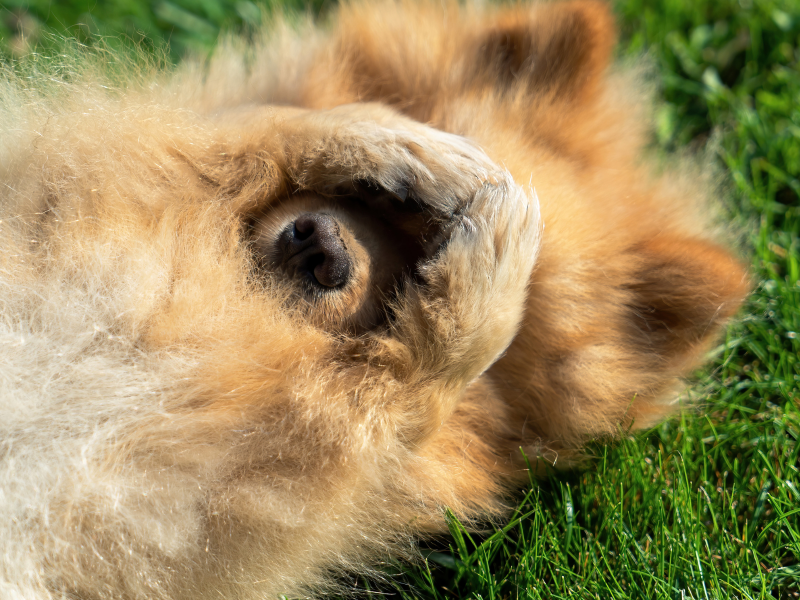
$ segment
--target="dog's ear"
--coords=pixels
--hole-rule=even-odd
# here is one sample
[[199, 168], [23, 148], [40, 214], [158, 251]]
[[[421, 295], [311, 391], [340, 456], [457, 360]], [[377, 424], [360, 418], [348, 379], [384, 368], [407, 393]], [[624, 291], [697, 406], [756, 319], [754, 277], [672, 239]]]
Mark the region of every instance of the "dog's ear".
[[[542, 263], [532, 279], [531, 302], [522, 330], [503, 358], [492, 368], [493, 380], [522, 424], [520, 443], [542, 443], [555, 450], [578, 447], [592, 437], [615, 436], [629, 427], [637, 429], [653, 426], [674, 411], [673, 400], [679, 379], [698, 367], [728, 319], [737, 311], [751, 285], [745, 268], [725, 249], [709, 241], [669, 232], [656, 234], [624, 251], [598, 257], [589, 271], [580, 270], [565, 279]], [[599, 269], [599, 279], [588, 280]]]
[[668, 235], [663, 235], [651, 239], [635, 248], [637, 267], [633, 278], [628, 284], [632, 300], [629, 306], [629, 318], [636, 343], [640, 349], [672, 364], [679, 369], [693, 367], [698, 353], [705, 350], [709, 340], [739, 307], [749, 290], [749, 282], [745, 269], [729, 252], [710, 242]]
[[579, 0], [572, 2], [541, 4], [530, 9], [517, 8], [501, 14], [496, 23], [483, 32], [477, 43], [477, 63], [481, 82], [500, 89], [520, 89], [538, 95], [550, 95], [579, 100], [590, 94], [600, 79], [609, 62], [616, 35], [609, 7], [603, 1]]
[[305, 105], [321, 108], [356, 101], [378, 101], [390, 104], [416, 119], [426, 121], [431, 118], [431, 105], [444, 96], [452, 97], [476, 90], [517, 91], [532, 97], [563, 100], [589, 98], [599, 83], [609, 62], [616, 35], [610, 7], [603, 0], [574, 0], [498, 9], [473, 10], [468, 17], [451, 2], [353, 2], [343, 4], [334, 51], [318, 61], [309, 74], [303, 101]]

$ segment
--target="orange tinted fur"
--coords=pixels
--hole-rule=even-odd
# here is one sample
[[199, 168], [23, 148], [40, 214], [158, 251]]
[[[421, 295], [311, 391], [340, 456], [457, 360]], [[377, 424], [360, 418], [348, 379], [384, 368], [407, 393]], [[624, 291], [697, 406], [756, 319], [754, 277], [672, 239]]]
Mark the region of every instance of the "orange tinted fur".
[[[448, 507], [467, 525], [504, 516], [528, 473], [522, 453], [564, 467], [578, 460], [585, 441], [651, 425], [673, 412], [682, 377], [694, 370], [748, 291], [746, 271], [719, 242], [706, 186], [698, 175], [655, 174], [643, 161], [649, 128], [633, 76], [608, 69], [615, 33], [607, 5], [592, 1], [493, 7], [404, 1], [342, 5], [329, 30], [310, 28], [300, 35], [281, 25], [244, 60], [233, 44], [223, 47], [205, 71], [187, 65], [169, 80], [156, 76], [111, 93], [90, 74], [39, 93], [9, 75], [3, 89], [1, 248], [4, 330], [0, 372], [3, 457], [0, 592], [6, 598], [259, 598], [324, 592], [341, 570], [362, 569], [386, 554], [409, 556], [415, 538], [447, 532], [443, 511]], [[362, 276], [323, 311], [266, 259], [295, 212], [322, 211], [344, 229], [340, 239]], [[384, 226], [417, 243], [401, 250], [378, 237]], [[385, 210], [383, 194], [402, 206], [398, 217]], [[373, 264], [386, 264], [392, 278], [378, 277]], [[352, 320], [346, 309], [363, 301]]]
[[526, 317], [519, 335], [488, 376], [524, 428], [516, 430], [512, 447], [528, 443], [567, 454], [591, 437], [617, 434], [621, 428], [650, 426], [672, 412], [677, 379], [697, 367], [720, 325], [733, 315], [749, 287], [741, 265], [715, 243], [707, 193], [701, 182], [680, 181], [672, 171], [657, 177], [641, 159], [649, 135], [633, 82], [624, 75], [607, 72], [615, 32], [606, 3], [580, 1], [484, 10], [407, 3], [348, 6], [340, 16], [333, 49], [318, 63], [301, 94], [306, 104], [317, 107], [352, 101], [383, 101], [430, 125], [474, 139], [519, 182], [531, 182], [539, 193], [546, 236], [532, 281]]

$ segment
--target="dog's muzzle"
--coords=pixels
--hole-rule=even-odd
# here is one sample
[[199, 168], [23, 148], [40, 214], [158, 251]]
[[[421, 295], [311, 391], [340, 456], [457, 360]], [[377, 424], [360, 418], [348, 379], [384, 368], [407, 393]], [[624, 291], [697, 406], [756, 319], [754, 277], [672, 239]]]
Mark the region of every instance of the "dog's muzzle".
[[350, 278], [351, 270], [351, 260], [340, 234], [338, 222], [330, 215], [323, 213], [304, 213], [286, 227], [277, 240], [278, 255], [281, 266], [290, 277], [302, 278], [314, 285], [324, 288], [338, 288], [344, 286]]

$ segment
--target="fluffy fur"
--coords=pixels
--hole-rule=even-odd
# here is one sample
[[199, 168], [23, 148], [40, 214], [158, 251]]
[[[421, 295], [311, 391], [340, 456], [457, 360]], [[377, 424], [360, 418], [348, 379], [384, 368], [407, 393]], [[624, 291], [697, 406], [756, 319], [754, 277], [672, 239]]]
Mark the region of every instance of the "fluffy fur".
[[[273, 25], [261, 44], [242, 50], [232, 41], [206, 66], [186, 66], [170, 76], [136, 73], [113, 86], [89, 56], [62, 72], [7, 73], [0, 92], [0, 179], [0, 597], [11, 600], [70, 598], [264, 598], [322, 591], [333, 572], [363, 567], [380, 555], [406, 552], [412, 539], [445, 531], [444, 506], [468, 523], [504, 515], [508, 494], [529, 477], [521, 451], [560, 466], [575, 460], [585, 440], [652, 424], [672, 411], [681, 376], [691, 371], [748, 290], [744, 269], [716, 240], [705, 187], [698, 177], [667, 172], [656, 177], [641, 158], [648, 134], [633, 78], [608, 69], [614, 33], [607, 6], [589, 1], [496, 8], [459, 7], [454, 3], [346, 4], [328, 27]], [[360, 280], [330, 296], [310, 296], [269, 259], [276, 239], [297, 213], [333, 214]]]

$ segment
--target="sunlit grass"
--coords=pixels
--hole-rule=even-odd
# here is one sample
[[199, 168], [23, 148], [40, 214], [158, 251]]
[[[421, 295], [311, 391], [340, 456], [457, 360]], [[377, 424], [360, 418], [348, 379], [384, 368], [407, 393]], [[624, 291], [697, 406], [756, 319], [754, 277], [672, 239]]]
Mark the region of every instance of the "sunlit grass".
[[751, 257], [755, 290], [738, 322], [730, 328], [711, 365], [697, 379], [687, 397], [701, 406], [643, 435], [625, 438], [616, 446], [594, 448], [597, 459], [592, 470], [535, 483], [517, 511], [525, 517], [485, 539], [471, 540], [457, 523], [451, 523], [453, 541], [431, 554], [395, 588], [402, 596], [422, 598], [800, 598], [800, 403], [798, 353], [800, 349], [800, 290], [798, 283], [800, 252], [800, 69], [800, 2], [686, 0], [616, 1], [623, 38], [620, 55], [647, 53], [656, 67], [663, 103], [657, 112], [655, 143], [668, 152], [690, 144], [697, 150], [713, 139], [730, 185], [726, 205], [730, 219], [746, 232], [744, 254]]

